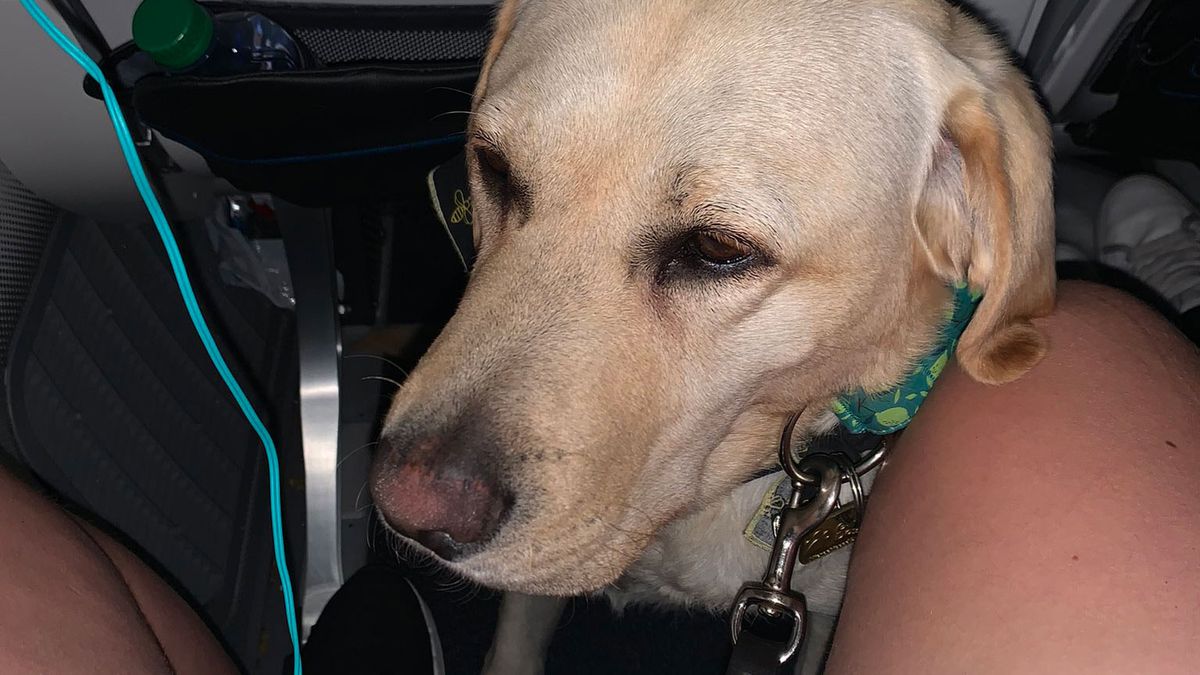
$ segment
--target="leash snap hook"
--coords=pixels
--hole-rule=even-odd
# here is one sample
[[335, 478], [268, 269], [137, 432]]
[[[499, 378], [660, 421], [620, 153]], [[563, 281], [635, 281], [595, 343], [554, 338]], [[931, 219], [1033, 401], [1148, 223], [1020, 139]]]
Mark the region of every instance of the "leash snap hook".
[[[734, 644], [738, 643], [746, 616], [751, 607], [772, 618], [786, 617], [793, 623], [790, 636], [777, 655], [779, 664], [787, 662], [798, 651], [806, 630], [806, 603], [803, 595], [791, 590], [791, 582], [799, 550], [805, 537], [826, 520], [837, 506], [843, 472], [841, 464], [836, 458], [823, 454], [805, 455], [792, 465], [785, 464], [794, 489], [788, 504], [781, 512], [778, 532], [769, 560], [767, 571], [761, 582], [746, 583], [739, 592], [733, 608], [730, 625]], [[804, 476], [817, 485], [816, 495], [802, 504], [801, 495], [806, 482], [799, 476]]]

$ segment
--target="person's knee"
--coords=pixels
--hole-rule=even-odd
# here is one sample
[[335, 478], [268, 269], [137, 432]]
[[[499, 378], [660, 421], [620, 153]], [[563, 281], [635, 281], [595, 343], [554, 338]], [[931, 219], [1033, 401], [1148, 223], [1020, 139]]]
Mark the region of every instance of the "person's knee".
[[1055, 378], [1066, 378], [1061, 384], [1088, 386], [1088, 382], [1109, 384], [1125, 382], [1129, 389], [1165, 387], [1193, 397], [1200, 395], [1200, 351], [1158, 311], [1123, 291], [1087, 282], [1065, 282], [1060, 285], [1055, 311], [1049, 316], [1034, 322], [1050, 341], [1044, 362], [1032, 370], [1029, 377], [1043, 385], [1052, 385]]
[[[1157, 310], [1127, 292], [1109, 286], [1083, 281], [1060, 282], [1055, 312], [1038, 322], [1043, 329], [1055, 333], [1064, 333], [1067, 338], [1082, 334], [1092, 335], [1107, 342], [1124, 343], [1131, 347], [1151, 347], [1159, 351], [1165, 348], [1180, 349], [1188, 353], [1194, 353], [1195, 349], [1172, 325], [1170, 321]], [[1161, 342], [1165, 336], [1168, 342]]]
[[[1094, 284], [1069, 282], [1061, 285], [1056, 311], [1034, 323], [1047, 337], [1049, 347], [1043, 360], [1014, 382], [998, 387], [975, 382], [960, 369], [951, 365], [938, 382], [909, 431], [930, 443], [954, 436], [955, 442], [967, 442], [967, 436], [1047, 436], [1047, 443], [1058, 430], [1071, 429], [1073, 439], [1106, 444], [1126, 439], [1126, 430], [1136, 428], [1171, 429], [1172, 443], [1193, 433], [1183, 428], [1200, 402], [1200, 353], [1157, 311], [1123, 292]], [[938, 430], [928, 439], [930, 429]]]

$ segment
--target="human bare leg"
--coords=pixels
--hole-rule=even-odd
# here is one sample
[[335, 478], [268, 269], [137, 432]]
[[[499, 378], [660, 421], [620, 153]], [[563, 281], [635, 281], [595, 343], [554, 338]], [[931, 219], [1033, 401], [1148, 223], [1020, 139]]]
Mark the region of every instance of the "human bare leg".
[[981, 386], [950, 368], [878, 477], [850, 570], [848, 590], [827, 673], [1193, 673], [1200, 660], [1200, 391], [1200, 360], [1196, 348], [1153, 311], [1115, 291], [1084, 284], [1063, 284], [1057, 312], [1038, 323], [1052, 341], [1046, 360], [1017, 382], [1000, 387]]

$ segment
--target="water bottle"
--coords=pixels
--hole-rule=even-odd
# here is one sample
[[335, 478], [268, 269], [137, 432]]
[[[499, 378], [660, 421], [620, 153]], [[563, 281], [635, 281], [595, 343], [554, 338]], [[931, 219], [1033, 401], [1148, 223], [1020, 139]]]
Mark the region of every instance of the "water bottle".
[[312, 64], [300, 44], [282, 27], [267, 17], [253, 12], [225, 12], [214, 15], [194, 0], [143, 0], [133, 17], [133, 35], [135, 44], [171, 73], [207, 76], [217, 76], [269, 71], [296, 70]]

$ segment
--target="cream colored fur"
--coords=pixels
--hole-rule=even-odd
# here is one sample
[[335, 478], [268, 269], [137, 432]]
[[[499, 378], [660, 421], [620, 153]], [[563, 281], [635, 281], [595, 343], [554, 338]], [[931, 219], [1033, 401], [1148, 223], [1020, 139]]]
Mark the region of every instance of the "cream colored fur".
[[[1000, 42], [942, 0], [509, 0], [501, 7], [470, 122], [468, 150], [479, 257], [465, 296], [454, 318], [398, 394], [384, 434], [484, 425], [498, 449], [485, 459], [500, 468], [516, 499], [510, 516], [485, 546], [448, 565], [473, 581], [514, 592], [558, 596], [597, 591], [617, 583], [633, 596], [723, 608], [738, 584], [761, 573], [762, 554], [730, 539], [751, 491], [741, 481], [773, 460], [775, 439], [788, 413], [803, 409], [800, 437], [827, 421], [830, 397], [851, 388], [886, 389], [929, 347], [949, 300], [947, 282], [967, 279], [986, 295], [957, 352], [959, 367], [980, 381], [997, 384], [1014, 379], [1038, 361], [1046, 343], [1028, 320], [1051, 311], [1054, 289], [1048, 124]], [[756, 261], [745, 274], [673, 276], [671, 241], [692, 241], [696, 230], [719, 233], [752, 251]], [[801, 571], [802, 589], [823, 608], [835, 611], [843, 572], [841, 563], [825, 578], [819, 566]], [[382, 459], [371, 487], [384, 517], [406, 508]]]

